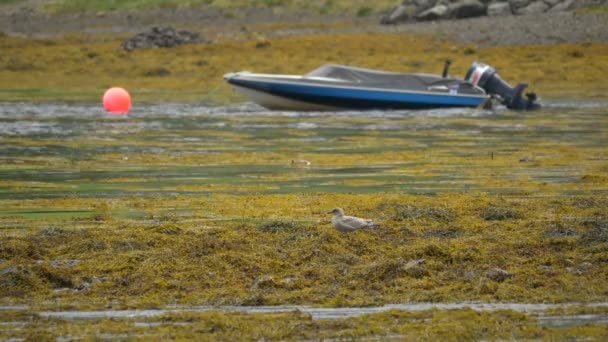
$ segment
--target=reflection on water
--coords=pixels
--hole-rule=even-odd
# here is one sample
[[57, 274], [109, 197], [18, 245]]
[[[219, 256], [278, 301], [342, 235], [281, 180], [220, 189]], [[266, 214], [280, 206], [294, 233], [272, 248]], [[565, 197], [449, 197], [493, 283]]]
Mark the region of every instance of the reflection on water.
[[[0, 104], [0, 199], [22, 199], [70, 196], [93, 197], [142, 196], [172, 194], [245, 193], [254, 187], [258, 193], [321, 192], [341, 192], [362, 193], [392, 191], [419, 194], [474, 190], [495, 193], [510, 193], [526, 191], [560, 192], [575, 196], [581, 189], [572, 185], [588, 173], [602, 167], [608, 157], [603, 148], [607, 134], [608, 122], [605, 103], [563, 102], [551, 104], [541, 111], [528, 113], [499, 110], [494, 112], [471, 109], [456, 109], [419, 111], [271, 112], [252, 104], [229, 107], [209, 107], [193, 104], [138, 104], [129, 116], [108, 115], [99, 105], [10, 103]], [[291, 159], [305, 159], [311, 162], [310, 167], [296, 168], [290, 166]], [[607, 193], [607, 188], [584, 189], [588, 193]], [[200, 185], [217, 185], [217, 190], [201, 189]]]

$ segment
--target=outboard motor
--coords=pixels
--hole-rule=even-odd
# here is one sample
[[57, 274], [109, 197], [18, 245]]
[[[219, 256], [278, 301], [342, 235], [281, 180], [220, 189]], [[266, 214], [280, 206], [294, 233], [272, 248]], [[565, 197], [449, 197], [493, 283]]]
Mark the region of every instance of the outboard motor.
[[492, 67], [482, 63], [474, 62], [465, 77], [465, 80], [476, 86], [478, 86], [485, 90], [487, 94], [500, 96], [507, 108], [517, 110], [531, 110], [540, 108], [540, 104], [536, 103], [537, 97], [535, 93], [525, 93], [525, 99], [522, 95], [528, 84], [521, 83], [514, 87], [512, 87], [500, 77], [496, 70]]

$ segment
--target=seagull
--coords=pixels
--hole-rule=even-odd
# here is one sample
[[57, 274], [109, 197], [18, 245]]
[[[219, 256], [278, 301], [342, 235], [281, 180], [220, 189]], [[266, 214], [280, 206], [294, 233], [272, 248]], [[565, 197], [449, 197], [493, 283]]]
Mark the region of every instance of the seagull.
[[341, 232], [350, 232], [361, 229], [370, 228], [375, 228], [379, 226], [371, 220], [365, 219], [349, 216], [345, 216], [342, 208], [335, 207], [332, 211], [328, 212], [329, 214], [333, 214], [331, 221], [335, 229]]

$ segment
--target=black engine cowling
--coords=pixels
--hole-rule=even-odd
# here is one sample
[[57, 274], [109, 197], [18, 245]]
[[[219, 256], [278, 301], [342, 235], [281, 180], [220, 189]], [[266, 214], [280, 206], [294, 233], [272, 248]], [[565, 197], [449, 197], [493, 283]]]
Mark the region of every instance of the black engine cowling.
[[523, 92], [528, 84], [521, 83], [513, 87], [503, 80], [494, 68], [488, 65], [482, 63], [474, 62], [465, 76], [465, 80], [476, 86], [478, 86], [485, 90], [487, 94], [500, 96], [504, 105], [509, 109], [520, 110], [531, 110], [540, 108], [540, 104], [536, 103], [537, 97], [534, 93], [526, 93], [524, 99]]

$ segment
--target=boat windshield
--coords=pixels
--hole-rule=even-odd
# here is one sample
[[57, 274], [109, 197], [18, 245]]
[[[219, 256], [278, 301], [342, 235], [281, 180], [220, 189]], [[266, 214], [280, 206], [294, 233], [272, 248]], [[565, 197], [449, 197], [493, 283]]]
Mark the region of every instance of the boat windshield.
[[[419, 73], [414, 73], [410, 74], [390, 72], [332, 64], [326, 64], [304, 75], [304, 78], [329, 78], [346, 82], [355, 83], [365, 86], [376, 87], [380, 86], [386, 88], [415, 89], [426, 90], [428, 87], [437, 83], [454, 82], [454, 79], [445, 78], [435, 75]], [[456, 82], [462, 81], [458, 79]]]
[[305, 77], [320, 77], [338, 79], [353, 82], [370, 82], [374, 83], [381, 82], [385, 83], [386, 82], [392, 80], [396, 77], [403, 77], [400, 74], [375, 70], [360, 68], [346, 66], [340, 65], [328, 64], [320, 67], [306, 74]]

